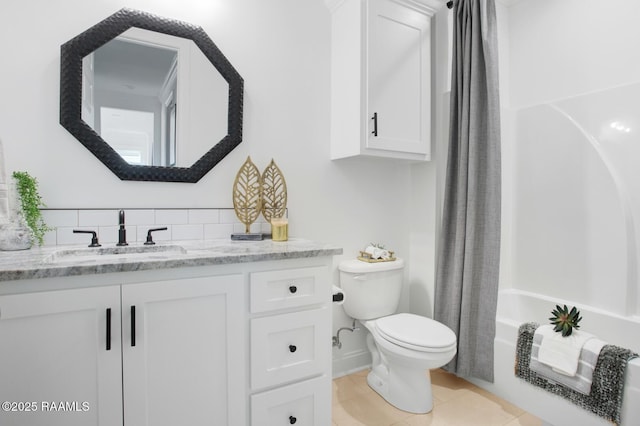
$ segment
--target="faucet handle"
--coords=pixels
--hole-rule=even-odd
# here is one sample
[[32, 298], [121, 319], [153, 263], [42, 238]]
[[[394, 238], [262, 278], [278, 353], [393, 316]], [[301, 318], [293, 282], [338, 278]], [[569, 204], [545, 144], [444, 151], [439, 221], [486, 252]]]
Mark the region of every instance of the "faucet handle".
[[147, 234], [146, 243], [145, 241], [144, 245], [154, 245], [155, 243], [152, 239], [152, 232], [159, 231], [167, 230], [169, 228], [165, 227], [159, 227], [161, 228], [157, 228], [149, 229]]
[[74, 229], [72, 233], [83, 233], [92, 234], [92, 238], [91, 243], [88, 247], [101, 247], [101, 245], [98, 241], [97, 234], [95, 231], [87, 230], [78, 230]]

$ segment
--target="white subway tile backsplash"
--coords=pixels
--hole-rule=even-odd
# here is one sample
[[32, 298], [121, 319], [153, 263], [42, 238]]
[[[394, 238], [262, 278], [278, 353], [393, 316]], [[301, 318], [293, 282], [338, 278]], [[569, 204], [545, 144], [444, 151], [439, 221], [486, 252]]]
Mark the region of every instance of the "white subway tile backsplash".
[[211, 239], [230, 238], [230, 235], [234, 232], [234, 228], [233, 224], [204, 224], [204, 239]]
[[[229, 238], [232, 233], [245, 233], [245, 225], [240, 223], [232, 207], [223, 209], [125, 209], [125, 223], [128, 243], [141, 243], [145, 241], [148, 229], [167, 226], [168, 230], [154, 232], [153, 241], [172, 241]], [[87, 234], [73, 234], [74, 229], [92, 230], [97, 232], [100, 243], [104, 245], [112, 245], [118, 242], [118, 209], [47, 209], [42, 211], [45, 223], [56, 228], [45, 235], [44, 246], [61, 245], [89, 245], [91, 236]], [[261, 216], [250, 228], [251, 233], [270, 233], [270, 225]]]
[[162, 210], [155, 210], [155, 223], [159, 224], [163, 223], [176, 224], [188, 224], [188, 209], [164, 209]]
[[138, 225], [153, 224], [155, 220], [155, 211], [152, 209], [125, 209], [125, 221], [127, 225]]
[[205, 224], [220, 223], [220, 209], [189, 209], [188, 212], [188, 223], [193, 224]]
[[238, 223], [239, 221], [235, 213], [235, 209], [222, 209], [220, 212], [220, 223], [225, 223], [229, 224]]
[[43, 219], [46, 224], [51, 227], [71, 227], [78, 226], [78, 210], [42, 210]]
[[262, 233], [267, 234], [271, 234], [271, 224], [266, 222], [260, 224], [260, 228]]
[[[57, 244], [57, 230], [53, 230], [45, 233], [43, 241], [43, 245], [46, 246], [52, 246]], [[47, 223], [49, 222], [44, 222]]]
[[203, 239], [204, 231], [204, 224], [181, 225], [172, 225], [172, 240], [199, 240]]
[[118, 225], [119, 221], [119, 215], [118, 217], [119, 210], [78, 210], [78, 226], [82, 227]]

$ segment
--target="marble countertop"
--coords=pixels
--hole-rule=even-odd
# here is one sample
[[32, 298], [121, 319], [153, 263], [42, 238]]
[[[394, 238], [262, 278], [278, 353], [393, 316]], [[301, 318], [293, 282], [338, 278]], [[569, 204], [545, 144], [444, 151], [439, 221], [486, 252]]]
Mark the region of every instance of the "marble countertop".
[[197, 266], [228, 264], [337, 255], [342, 253], [342, 249], [332, 245], [295, 238], [285, 242], [275, 242], [271, 240], [255, 241], [231, 241], [227, 239], [162, 243], [152, 246], [148, 246], [138, 243], [121, 248], [111, 245], [98, 248], [91, 248], [84, 246], [62, 246], [37, 248], [21, 251], [0, 251], [0, 281], [85, 275]]

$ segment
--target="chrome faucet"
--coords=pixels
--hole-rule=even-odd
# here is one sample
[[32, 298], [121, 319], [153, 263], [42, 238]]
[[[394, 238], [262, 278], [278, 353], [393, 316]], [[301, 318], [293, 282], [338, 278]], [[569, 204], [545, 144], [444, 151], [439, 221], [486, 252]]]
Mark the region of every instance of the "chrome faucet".
[[127, 246], [128, 244], [126, 241], [125, 217], [125, 215], [124, 210], [120, 210], [119, 213], [119, 222], [118, 241], [117, 246]]

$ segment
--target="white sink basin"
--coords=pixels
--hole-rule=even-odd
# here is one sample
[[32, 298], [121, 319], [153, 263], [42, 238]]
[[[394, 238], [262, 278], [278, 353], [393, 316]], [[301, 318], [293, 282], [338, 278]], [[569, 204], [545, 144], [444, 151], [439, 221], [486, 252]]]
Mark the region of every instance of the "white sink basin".
[[86, 263], [102, 261], [110, 261], [115, 260], [119, 261], [145, 258], [146, 259], [168, 259], [177, 254], [186, 254], [188, 251], [181, 246], [175, 245], [132, 245], [130, 246], [100, 247], [98, 248], [65, 249], [57, 251], [52, 254], [45, 259], [45, 263]]

